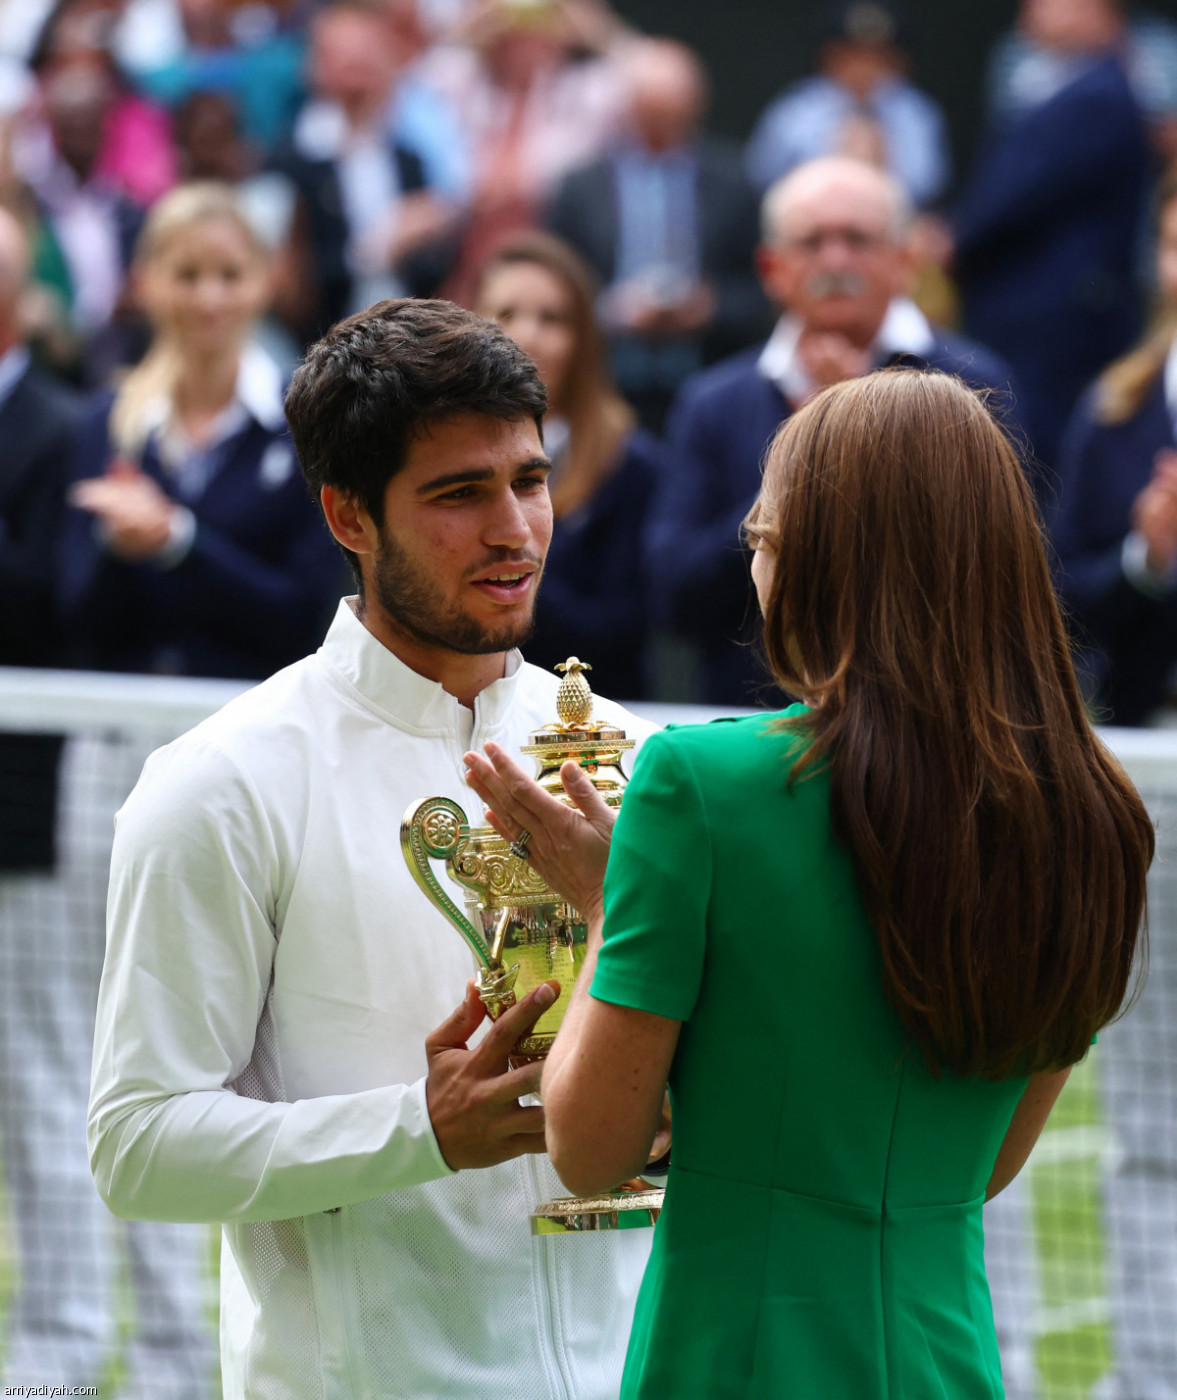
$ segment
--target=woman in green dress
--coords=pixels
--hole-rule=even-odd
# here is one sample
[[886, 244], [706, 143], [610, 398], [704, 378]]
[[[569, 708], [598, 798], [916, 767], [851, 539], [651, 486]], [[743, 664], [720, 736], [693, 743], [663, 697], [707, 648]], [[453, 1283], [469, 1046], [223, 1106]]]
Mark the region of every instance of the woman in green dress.
[[510, 840], [528, 830], [534, 866], [589, 916], [592, 948], [543, 1078], [549, 1150], [569, 1189], [590, 1194], [635, 1175], [647, 1158], [668, 1081], [675, 1120], [667, 1198], [635, 1317], [622, 1392], [624, 1400], [997, 1400], [1003, 1393], [983, 1258], [981, 1205], [1021, 1168], [1070, 1069], [1125, 1000], [1143, 912], [1153, 832], [1138, 795], [1089, 727], [1075, 682], [1031, 499], [1014, 453], [979, 398], [949, 376], [904, 370], [878, 373], [825, 390], [782, 428], [769, 454], [761, 497], [747, 524], [768, 658], [777, 681], [806, 702], [777, 714], [667, 730], [644, 744], [616, 826], [585, 776], [569, 764], [564, 783], [578, 810], [548, 799], [500, 749], [467, 757], [471, 781]]

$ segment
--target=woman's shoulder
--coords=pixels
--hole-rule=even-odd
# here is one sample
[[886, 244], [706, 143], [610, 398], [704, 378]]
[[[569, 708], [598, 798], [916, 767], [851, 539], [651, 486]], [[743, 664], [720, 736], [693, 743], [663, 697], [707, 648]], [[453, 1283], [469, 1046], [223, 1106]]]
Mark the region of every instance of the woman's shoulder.
[[595, 533], [606, 527], [610, 534], [623, 538], [640, 533], [644, 523], [646, 508], [655, 491], [660, 476], [662, 447], [658, 439], [644, 429], [635, 428], [624, 437], [615, 452], [611, 469], [599, 483], [592, 496], [575, 512], [558, 520], [556, 526], [558, 536], [589, 530]]
[[783, 710], [713, 720], [709, 723], [669, 725], [646, 741], [644, 749], [663, 759], [688, 763], [700, 777], [717, 774], [726, 782], [745, 769], [763, 773], [767, 760], [774, 759], [792, 765], [808, 745], [805, 722], [810, 711], [798, 703]]

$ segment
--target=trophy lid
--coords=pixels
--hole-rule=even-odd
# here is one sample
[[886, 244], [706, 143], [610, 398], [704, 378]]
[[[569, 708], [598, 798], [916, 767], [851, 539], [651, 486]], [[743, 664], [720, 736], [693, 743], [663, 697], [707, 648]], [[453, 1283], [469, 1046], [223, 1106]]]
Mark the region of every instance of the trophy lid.
[[615, 725], [593, 717], [594, 697], [584, 673], [593, 667], [572, 655], [565, 662], [557, 664], [554, 669], [564, 673], [556, 697], [557, 721], [532, 732], [529, 744], [520, 748], [522, 753], [532, 753], [563, 744], [581, 744], [587, 741], [600, 741], [612, 746], [632, 747], [632, 741], [627, 741], [624, 731]]
[[565, 672], [556, 695], [556, 724], [545, 724], [542, 729], [533, 729], [530, 741], [534, 745], [553, 741], [554, 736], [567, 735], [570, 741], [593, 738], [614, 739], [626, 739], [626, 731], [603, 720], [592, 720], [592, 692], [584, 674], [593, 667], [578, 657], [568, 657], [567, 661], [561, 661], [552, 669]]

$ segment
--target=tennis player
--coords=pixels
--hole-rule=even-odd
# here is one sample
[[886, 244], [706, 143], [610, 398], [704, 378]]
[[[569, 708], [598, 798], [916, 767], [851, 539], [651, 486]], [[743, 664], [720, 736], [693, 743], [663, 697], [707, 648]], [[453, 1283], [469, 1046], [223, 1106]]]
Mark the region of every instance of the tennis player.
[[[357, 575], [358, 597], [343, 600], [321, 650], [250, 691], [152, 758], [118, 819], [90, 1114], [91, 1161], [103, 1198], [122, 1217], [222, 1223], [222, 1357], [226, 1400], [497, 1400], [605, 1400], [616, 1395], [649, 1231], [553, 1239], [529, 1234], [528, 1208], [561, 1189], [543, 1151], [542, 1109], [519, 1104], [537, 1084], [538, 1070], [507, 1068], [507, 1047], [538, 1018], [553, 993], [541, 987], [472, 1045], [483, 1018], [465, 945], [412, 882], [398, 847], [398, 821], [411, 800], [436, 793], [469, 804], [461, 754], [491, 739], [511, 750], [554, 715], [557, 679], [521, 661], [552, 525], [540, 429], [546, 396], [532, 363], [498, 327], [445, 302], [388, 301], [340, 324], [311, 349], [287, 396], [287, 413], [305, 473]], [[605, 701], [599, 711], [640, 739], [649, 727]]]

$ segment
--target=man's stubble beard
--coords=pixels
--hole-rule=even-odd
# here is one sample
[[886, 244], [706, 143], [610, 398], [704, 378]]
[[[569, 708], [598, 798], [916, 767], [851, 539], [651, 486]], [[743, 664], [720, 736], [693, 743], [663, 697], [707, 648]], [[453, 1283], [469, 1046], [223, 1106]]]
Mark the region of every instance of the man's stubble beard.
[[375, 601], [391, 624], [416, 642], [465, 655], [486, 655], [506, 651], [525, 645], [534, 633], [535, 585], [531, 595], [532, 606], [525, 617], [512, 619], [494, 631], [456, 608], [447, 607], [428, 581], [416, 573], [410, 555], [384, 531], [380, 550], [373, 560], [372, 589]]

